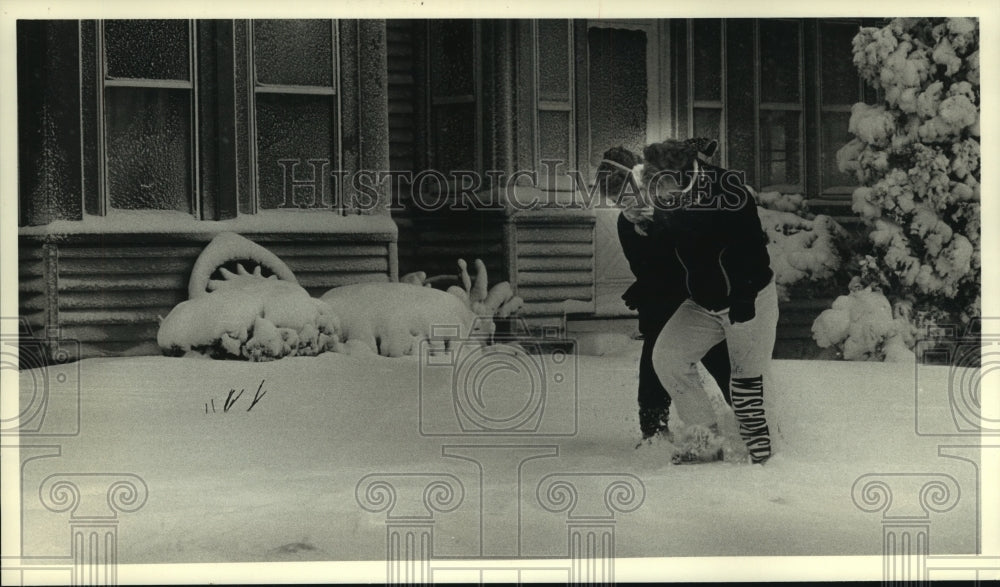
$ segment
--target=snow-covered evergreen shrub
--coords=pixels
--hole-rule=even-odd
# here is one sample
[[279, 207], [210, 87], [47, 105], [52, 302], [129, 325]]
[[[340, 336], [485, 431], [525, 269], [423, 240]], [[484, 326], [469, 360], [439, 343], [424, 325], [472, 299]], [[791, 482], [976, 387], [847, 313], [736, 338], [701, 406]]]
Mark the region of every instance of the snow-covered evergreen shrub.
[[813, 337], [821, 348], [833, 347], [841, 358], [848, 360], [868, 360], [898, 362], [913, 361], [915, 356], [909, 349], [913, 346], [915, 331], [908, 318], [908, 306], [900, 305], [893, 309], [889, 301], [881, 292], [873, 291], [871, 287], [862, 287], [859, 279], [852, 281], [851, 293], [837, 297], [831, 308], [821, 313], [812, 326]]
[[829, 216], [811, 214], [802, 195], [773, 192], [762, 192], [756, 195], [760, 207], [758, 211], [762, 226], [769, 239], [767, 247], [780, 299], [812, 297], [819, 291], [829, 291], [838, 276], [842, 258], [846, 252], [847, 231]]
[[[881, 292], [899, 308], [906, 308], [911, 327], [966, 322], [980, 313], [980, 227], [979, 28], [976, 18], [898, 18], [881, 28], [863, 27], [853, 40], [854, 62], [864, 80], [880, 91], [881, 103], [874, 105], [858, 103], [853, 106], [849, 130], [855, 137], [837, 153], [840, 170], [855, 173], [860, 185], [853, 194], [853, 209], [870, 229], [867, 250], [860, 251], [855, 261], [862, 291]], [[844, 353], [844, 358], [870, 358], [884, 356], [870, 336], [866, 344], [875, 345], [855, 353]], [[831, 342], [827, 335], [819, 335], [818, 343]], [[819, 330], [825, 333], [826, 327], [817, 320]]]

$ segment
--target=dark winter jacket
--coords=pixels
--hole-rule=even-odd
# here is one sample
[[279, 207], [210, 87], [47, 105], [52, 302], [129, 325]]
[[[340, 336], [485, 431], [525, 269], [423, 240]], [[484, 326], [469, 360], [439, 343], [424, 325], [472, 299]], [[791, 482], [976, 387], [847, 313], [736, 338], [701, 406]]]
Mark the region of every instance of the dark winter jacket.
[[701, 201], [655, 207], [652, 233], [661, 247], [674, 253], [685, 271], [685, 286], [692, 300], [710, 311], [724, 310], [737, 301], [753, 303], [757, 293], [769, 283], [773, 276], [766, 247], [767, 237], [761, 226], [755, 201], [738, 175], [716, 166], [700, 163], [704, 176], [693, 195], [701, 197]]
[[684, 270], [673, 251], [673, 243], [665, 238], [666, 232], [662, 230], [651, 232], [649, 236], [638, 234], [633, 223], [620, 214], [617, 221], [617, 230], [623, 252], [636, 279], [622, 297], [628, 307], [639, 310], [671, 307], [672, 313], [672, 308], [680, 304], [689, 295], [684, 284]]

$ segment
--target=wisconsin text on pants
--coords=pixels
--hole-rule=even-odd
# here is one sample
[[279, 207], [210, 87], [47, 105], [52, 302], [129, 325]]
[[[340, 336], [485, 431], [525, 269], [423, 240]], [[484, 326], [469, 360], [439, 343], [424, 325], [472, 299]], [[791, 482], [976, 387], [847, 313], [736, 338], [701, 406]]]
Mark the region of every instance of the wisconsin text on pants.
[[733, 378], [731, 387], [733, 411], [739, 423], [741, 436], [747, 446], [752, 462], [761, 463], [767, 460], [771, 455], [771, 442], [768, 427], [766, 421], [763, 397], [763, 376], [744, 378]]

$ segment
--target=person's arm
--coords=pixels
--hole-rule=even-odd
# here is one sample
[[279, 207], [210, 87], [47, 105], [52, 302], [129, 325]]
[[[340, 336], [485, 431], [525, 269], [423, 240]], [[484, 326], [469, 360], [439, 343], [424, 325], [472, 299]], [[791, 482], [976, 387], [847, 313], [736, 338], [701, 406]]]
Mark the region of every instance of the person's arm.
[[646, 238], [636, 232], [634, 224], [628, 220], [620, 213], [617, 220], [617, 230], [620, 244], [631, 271], [638, 281], [642, 281], [643, 277], [647, 276], [647, 261], [645, 258], [643, 246]]
[[629, 308], [636, 309], [641, 305], [647, 303], [668, 304], [670, 300], [683, 300], [687, 295], [684, 270], [674, 253], [675, 246], [667, 230], [655, 230], [648, 236], [639, 235], [634, 229], [634, 225], [625, 218], [619, 217], [618, 231], [624, 254], [632, 272], [637, 280], [626, 292], [623, 298]]
[[[742, 207], [727, 211], [727, 244], [723, 260], [724, 268], [730, 280], [730, 322], [737, 323], [752, 320], [755, 315], [754, 302], [759, 290], [771, 276], [770, 261], [767, 249], [767, 237], [762, 228], [755, 200], [742, 183], [731, 182], [729, 195], [734, 201], [737, 197], [742, 200]], [[743, 195], [737, 195], [741, 187]]]

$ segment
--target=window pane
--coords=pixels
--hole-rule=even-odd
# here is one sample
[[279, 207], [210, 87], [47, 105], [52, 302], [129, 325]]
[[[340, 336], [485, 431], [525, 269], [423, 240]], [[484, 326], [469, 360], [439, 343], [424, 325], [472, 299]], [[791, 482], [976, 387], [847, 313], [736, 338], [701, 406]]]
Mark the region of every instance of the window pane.
[[569, 100], [570, 75], [569, 50], [569, 28], [567, 20], [538, 20], [539, 95], [542, 100]]
[[254, 58], [258, 83], [288, 85], [333, 86], [333, 44], [331, 20], [255, 20], [253, 24], [254, 42]]
[[799, 77], [800, 73], [799, 52], [799, 23], [795, 21], [761, 20], [759, 27], [760, 40], [761, 98], [762, 102], [800, 102]]
[[433, 122], [435, 133], [434, 145], [436, 152], [435, 168], [445, 173], [457, 170], [477, 170], [475, 126], [476, 116], [475, 104], [470, 103], [435, 107], [433, 114]]
[[722, 52], [721, 48], [722, 26], [720, 19], [696, 19], [692, 21], [693, 43], [692, 63], [693, 93], [695, 100], [722, 100], [721, 84], [722, 66]]
[[821, 187], [824, 192], [832, 188], [854, 186], [857, 182], [856, 177], [850, 173], [842, 173], [837, 169], [836, 152], [851, 139], [848, 127], [850, 112], [823, 112], [821, 116], [822, 134], [821, 154], [822, 160], [822, 182]]
[[563, 163], [562, 170], [570, 163], [569, 152], [570, 124], [569, 111], [540, 111], [538, 115], [539, 139], [539, 159], [557, 160]]
[[189, 80], [189, 24], [187, 20], [170, 20], [109, 20], [104, 22], [104, 34], [107, 74], [110, 78], [129, 78]]
[[147, 209], [176, 210], [192, 213], [192, 165], [190, 91], [185, 90], [112, 87], [106, 89], [107, 177], [111, 207], [122, 209]]
[[430, 22], [430, 61], [431, 87], [434, 96], [474, 95], [474, 24], [472, 20], [435, 20]]
[[801, 185], [800, 121], [801, 113], [797, 111], [761, 111], [760, 116], [761, 146], [761, 163], [762, 175], [761, 186], [786, 185]]
[[[332, 201], [329, 174], [336, 161], [333, 150], [334, 128], [332, 98], [328, 96], [273, 94], [256, 94], [259, 200], [261, 208], [291, 207], [329, 206]], [[308, 160], [320, 160], [311, 166]]]
[[704, 109], [698, 108], [693, 111], [693, 129], [692, 137], [715, 139], [720, 141], [720, 147], [709, 161], [713, 164], [717, 165], [721, 165], [721, 119], [722, 111], [718, 109]]
[[820, 28], [820, 41], [822, 76], [822, 100], [824, 104], [852, 104], [860, 100], [859, 90], [860, 86], [859, 75], [853, 63], [852, 40], [859, 28], [858, 24], [842, 23], [821, 23]]
[[590, 157], [591, 169], [596, 169], [605, 150], [611, 147], [622, 145], [640, 154], [646, 141], [648, 83], [646, 69], [647, 42], [645, 32], [619, 29], [591, 28], [588, 33], [589, 56], [590, 126]]

